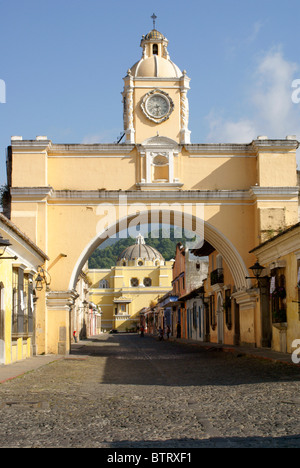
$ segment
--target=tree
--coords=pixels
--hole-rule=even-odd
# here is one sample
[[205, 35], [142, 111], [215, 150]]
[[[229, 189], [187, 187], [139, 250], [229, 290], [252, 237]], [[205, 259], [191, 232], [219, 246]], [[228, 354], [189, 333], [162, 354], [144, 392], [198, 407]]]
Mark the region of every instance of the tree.
[[[103, 248], [96, 249], [89, 260], [89, 268], [94, 269], [108, 269], [115, 265], [119, 256], [123, 250], [132, 245], [135, 241], [130, 237], [118, 240], [113, 244]], [[175, 255], [177, 242], [181, 242], [185, 246], [187, 241], [191, 241], [191, 239], [184, 236], [181, 238], [176, 238], [174, 234], [174, 228], [170, 228], [170, 233], [169, 237], [165, 237], [168, 233], [161, 228], [159, 231], [159, 237], [151, 237], [151, 235], [145, 239], [146, 244], [158, 250], [166, 261], [171, 260]]]

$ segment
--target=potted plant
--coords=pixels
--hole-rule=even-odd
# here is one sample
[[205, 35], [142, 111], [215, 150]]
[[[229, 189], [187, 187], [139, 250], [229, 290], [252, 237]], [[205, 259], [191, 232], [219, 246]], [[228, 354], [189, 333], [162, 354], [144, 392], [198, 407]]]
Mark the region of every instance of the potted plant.
[[284, 287], [278, 287], [280, 286], [276, 287], [272, 294], [274, 296], [276, 296], [283, 299], [286, 298], [286, 291]]

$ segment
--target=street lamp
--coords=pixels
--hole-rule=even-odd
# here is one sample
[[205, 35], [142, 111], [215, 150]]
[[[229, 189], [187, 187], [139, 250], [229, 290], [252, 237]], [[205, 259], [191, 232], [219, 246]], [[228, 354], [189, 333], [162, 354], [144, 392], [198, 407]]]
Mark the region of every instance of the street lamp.
[[6, 250], [6, 248], [12, 245], [10, 241], [8, 239], [4, 239], [0, 233], [0, 260], [8, 259], [12, 259], [17, 260], [18, 257], [17, 256], [11, 257], [5, 257], [3, 256]]

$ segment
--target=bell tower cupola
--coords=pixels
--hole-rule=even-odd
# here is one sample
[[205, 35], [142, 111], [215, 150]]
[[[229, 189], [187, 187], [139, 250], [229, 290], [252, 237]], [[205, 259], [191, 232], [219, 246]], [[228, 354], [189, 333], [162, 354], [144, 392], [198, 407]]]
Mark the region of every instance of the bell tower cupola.
[[168, 44], [168, 40], [158, 31], [154, 29], [147, 34], [147, 35], [142, 37], [141, 44], [142, 49], [143, 47], [143, 58], [147, 58], [153, 56], [157, 56], [162, 57], [168, 60], [170, 59], [167, 48]]
[[153, 29], [147, 34], [142, 36], [140, 45], [142, 49], [142, 57], [128, 71], [124, 80], [123, 103], [124, 108], [123, 112], [124, 130], [127, 144], [140, 144], [144, 141], [156, 135], [160, 135], [172, 139], [179, 144], [190, 144], [190, 133], [188, 129], [189, 109], [187, 94], [190, 80], [187, 76], [170, 58], [168, 50], [168, 39], [155, 28], [156, 15], [152, 15]]

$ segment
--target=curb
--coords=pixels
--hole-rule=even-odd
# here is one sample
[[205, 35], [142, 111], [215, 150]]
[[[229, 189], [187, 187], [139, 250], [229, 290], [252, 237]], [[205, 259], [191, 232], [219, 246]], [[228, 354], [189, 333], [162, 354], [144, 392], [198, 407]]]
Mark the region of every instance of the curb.
[[64, 356], [52, 355], [45, 356], [38, 356], [30, 358], [25, 359], [11, 364], [0, 366], [0, 385], [4, 383], [15, 379], [23, 376], [28, 373], [32, 372], [46, 365], [51, 364], [60, 360], [64, 359]]

